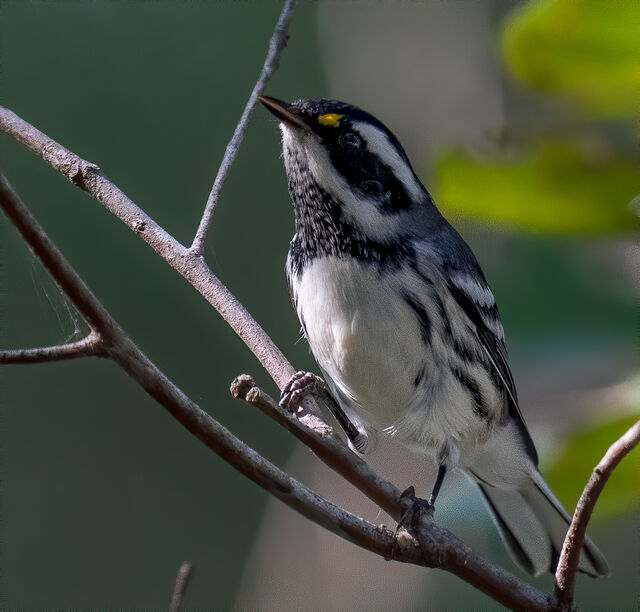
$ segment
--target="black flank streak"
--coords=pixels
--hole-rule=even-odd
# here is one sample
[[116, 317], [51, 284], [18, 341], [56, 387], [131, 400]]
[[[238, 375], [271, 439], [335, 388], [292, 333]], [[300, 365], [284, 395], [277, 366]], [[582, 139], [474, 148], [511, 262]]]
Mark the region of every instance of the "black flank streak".
[[433, 293], [432, 297], [437, 307], [440, 318], [442, 322], [444, 332], [448, 339], [453, 339], [453, 334], [451, 324], [447, 313], [441, 298], [437, 293]]
[[495, 387], [500, 393], [504, 397], [506, 390], [503, 383], [499, 376], [497, 369], [491, 364], [483, 361], [481, 364]]
[[[538, 464], [537, 452], [520, 414], [517, 404], [517, 393], [512, 375], [507, 360], [506, 349], [503, 343], [486, 325], [476, 305], [471, 298], [453, 284], [449, 284], [448, 288], [451, 294], [459, 305], [475, 325], [477, 334], [480, 341], [489, 353], [495, 364], [495, 368], [490, 364], [485, 364], [485, 368], [490, 374], [492, 380], [497, 389], [501, 392], [507, 403], [508, 410], [507, 415], [503, 415], [503, 420], [510, 418], [514, 420], [521, 432], [527, 453], [534, 463]], [[495, 316], [499, 318], [498, 308], [494, 306]]]
[[414, 380], [414, 387], [418, 387], [424, 378], [424, 369], [421, 369], [416, 376]]
[[403, 298], [416, 314], [420, 324], [422, 336], [424, 343], [428, 345], [430, 343], [431, 333], [431, 321], [423, 305], [412, 295], [404, 293]]
[[[450, 292], [458, 304], [473, 323], [475, 324], [478, 331], [484, 330], [492, 335], [494, 334], [488, 330], [480, 314], [478, 304], [473, 301], [466, 293], [451, 283], [447, 286]], [[496, 310], [496, 306], [492, 306], [490, 310]]]
[[460, 357], [462, 361], [466, 363], [470, 363], [475, 361], [474, 355], [470, 351], [467, 346], [463, 344], [457, 339], [453, 339], [453, 347], [456, 354]]
[[496, 304], [486, 305], [481, 305], [476, 303], [475, 306], [478, 311], [481, 311], [486, 318], [495, 322], [500, 320], [499, 313]]
[[471, 397], [474, 405], [474, 411], [481, 419], [487, 419], [488, 415], [488, 411], [484, 403], [483, 398], [478, 385], [477, 382], [465, 374], [460, 369], [453, 367], [452, 371], [457, 379], [463, 387], [467, 390]]

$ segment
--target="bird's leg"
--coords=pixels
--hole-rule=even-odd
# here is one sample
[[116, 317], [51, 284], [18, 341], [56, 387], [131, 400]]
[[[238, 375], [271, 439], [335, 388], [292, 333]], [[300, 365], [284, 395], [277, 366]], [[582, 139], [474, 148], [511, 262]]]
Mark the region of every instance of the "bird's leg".
[[324, 400], [327, 407], [341, 427], [349, 440], [358, 452], [363, 450], [362, 444], [366, 444], [366, 436], [363, 435], [348, 417], [325, 385], [325, 393], [322, 398]]
[[322, 400], [344, 431], [351, 443], [358, 449], [363, 436], [358, 429], [351, 421], [334, 398], [324, 380], [311, 372], [300, 371], [295, 373], [283, 388], [279, 403], [281, 407], [294, 413], [298, 412], [300, 404], [306, 395], [311, 394]]
[[431, 508], [435, 508], [435, 502], [445, 477], [447, 470], [446, 464], [442, 463], [439, 466], [437, 475], [435, 483], [428, 503]]

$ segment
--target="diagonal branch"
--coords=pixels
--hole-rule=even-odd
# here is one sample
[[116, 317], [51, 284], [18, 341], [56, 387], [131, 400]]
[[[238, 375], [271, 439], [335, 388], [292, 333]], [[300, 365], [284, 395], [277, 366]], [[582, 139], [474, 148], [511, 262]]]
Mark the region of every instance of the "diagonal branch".
[[226, 148], [223, 159], [218, 171], [207, 201], [204, 212], [190, 249], [195, 254], [202, 255], [217, 203], [226, 177], [235, 159], [247, 128], [250, 116], [255, 106], [257, 99], [263, 92], [267, 82], [277, 68], [280, 56], [286, 45], [288, 37], [288, 30], [297, 0], [286, 0], [269, 42], [269, 49], [262, 70], [249, 98], [231, 139]]
[[300, 422], [296, 416], [280, 407], [269, 395], [259, 388], [252, 377], [242, 374], [234, 380], [231, 386], [231, 394], [236, 398], [245, 400], [255, 406], [289, 431], [315, 453], [322, 461], [356, 487], [394, 519], [399, 520], [404, 511], [399, 502], [401, 492], [392, 484], [379, 477], [362, 458], [354, 453], [338, 438], [334, 435], [331, 429], [327, 432], [321, 429], [313, 429]]
[[560, 608], [572, 608], [575, 576], [579, 563], [580, 554], [584, 540], [588, 523], [596, 503], [609, 477], [620, 462], [640, 441], [640, 421], [638, 421], [620, 438], [610, 446], [603, 458], [596, 466], [579, 500], [570, 526], [566, 536], [556, 572], [555, 595]]
[[[40, 363], [73, 359], [89, 356], [106, 356], [106, 351], [101, 336], [97, 332], [93, 331], [84, 338], [76, 342], [67, 343], [62, 345], [26, 349], [6, 350], [0, 351], [0, 364], [17, 364]], [[0, 177], [0, 189], [4, 189], [4, 184], [1, 183], [2, 179]]]

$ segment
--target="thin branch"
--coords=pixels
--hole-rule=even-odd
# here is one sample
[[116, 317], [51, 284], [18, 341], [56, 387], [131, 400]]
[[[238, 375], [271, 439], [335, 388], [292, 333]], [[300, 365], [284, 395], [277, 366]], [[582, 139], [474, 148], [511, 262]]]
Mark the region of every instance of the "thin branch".
[[43, 133], [8, 109], [0, 106], [0, 129], [20, 142], [65, 176], [74, 184], [94, 197], [146, 242], [159, 255], [186, 279], [217, 311], [251, 350], [279, 387], [283, 386], [294, 373], [294, 369], [271, 339], [236, 298], [211, 271], [202, 257], [191, 252], [175, 239], [142, 210], [115, 185], [104, 176], [98, 166], [79, 157]]
[[575, 576], [579, 563], [580, 555], [586, 532], [587, 526], [596, 503], [606, 483], [613, 471], [624, 457], [640, 442], [640, 421], [638, 421], [620, 438], [610, 446], [603, 458], [596, 466], [579, 500], [570, 526], [566, 536], [556, 572], [555, 595], [560, 608], [572, 608]]
[[394, 519], [398, 520], [404, 511], [399, 502], [401, 491], [389, 482], [379, 477], [362, 458], [354, 453], [334, 434], [332, 429], [319, 427], [311, 428], [295, 416], [282, 408], [270, 396], [257, 386], [253, 378], [247, 375], [239, 375], [231, 385], [231, 394], [236, 398], [245, 400], [258, 408], [288, 430], [309, 448], [325, 463], [352, 484]]
[[[0, 351], [0, 364], [22, 364], [41, 363], [73, 359], [89, 356], [106, 356], [106, 351], [101, 336], [96, 332], [93, 331], [84, 338], [78, 341], [60, 345], [26, 349], [6, 350]], [[3, 184], [0, 189], [4, 188]]]
[[182, 604], [193, 569], [193, 565], [189, 562], [183, 562], [178, 570], [170, 603], [169, 606], [169, 612], [178, 612]]
[[250, 117], [258, 98], [263, 92], [267, 82], [277, 68], [281, 54], [285, 47], [288, 37], [288, 30], [297, 0], [286, 0], [270, 39], [268, 52], [258, 79], [253, 89], [231, 139], [226, 148], [223, 159], [218, 171], [207, 201], [204, 212], [190, 249], [195, 254], [202, 256], [204, 249], [208, 232], [211, 226], [217, 203], [226, 177], [235, 159], [244, 136]]

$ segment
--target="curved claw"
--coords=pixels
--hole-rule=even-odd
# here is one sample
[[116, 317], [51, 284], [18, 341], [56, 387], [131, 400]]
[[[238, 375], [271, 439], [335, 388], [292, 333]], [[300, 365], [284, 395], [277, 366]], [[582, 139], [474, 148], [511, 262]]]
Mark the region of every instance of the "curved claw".
[[281, 394], [279, 404], [282, 408], [294, 413], [299, 411], [299, 407], [305, 396], [312, 393], [317, 394], [325, 390], [325, 382], [319, 377], [311, 372], [297, 371], [284, 386]]

